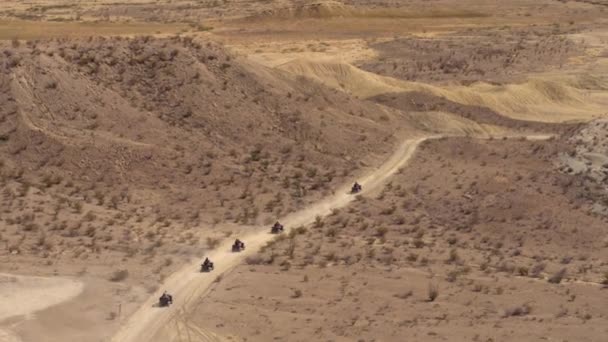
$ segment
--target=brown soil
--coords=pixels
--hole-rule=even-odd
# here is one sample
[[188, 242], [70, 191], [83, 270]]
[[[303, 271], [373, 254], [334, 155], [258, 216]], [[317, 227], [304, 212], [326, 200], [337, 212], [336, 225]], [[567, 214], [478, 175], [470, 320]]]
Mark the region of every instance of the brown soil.
[[[555, 171], [552, 164], [561, 142], [530, 142], [517, 140], [477, 141], [465, 139], [446, 139], [425, 143], [408, 166], [374, 197], [362, 197], [354, 205], [310, 226], [280, 237], [220, 282], [209, 296], [202, 300], [194, 315], [196, 323], [220, 333], [236, 333], [248, 341], [266, 341], [272, 339], [303, 341], [313, 337], [320, 340], [337, 339], [368, 341], [377, 339], [397, 341], [407, 338], [422, 340], [527, 340], [546, 337], [596, 341], [605, 331], [606, 309], [596, 300], [604, 294], [600, 284], [606, 278], [606, 219], [591, 214], [587, 201], [576, 195], [581, 188], [577, 180]], [[432, 303], [428, 301], [428, 286], [437, 286], [439, 295]], [[586, 322], [580, 328], [573, 329], [574, 322]]]
[[[407, 125], [396, 114], [304, 80], [297, 80], [270, 69], [255, 67], [225, 52], [217, 43], [182, 38], [154, 39], [147, 37], [131, 39], [98, 39], [24, 43], [4, 46], [5, 61], [0, 78], [1, 121], [0, 166], [3, 214], [0, 220], [3, 271], [43, 274], [95, 275], [103, 281], [125, 282], [137, 288], [127, 291], [140, 300], [140, 292], [154, 291], [163, 278], [192, 256], [200, 256], [201, 250], [215, 247], [219, 241], [251, 225], [262, 224], [307, 205], [392, 150], [396, 134], [408, 132]], [[402, 121], [400, 133], [389, 126]], [[116, 310], [114, 305], [107, 306], [104, 315]]]
[[380, 52], [377, 60], [369, 61], [360, 66], [364, 69], [379, 74], [407, 80], [430, 82], [456, 81], [465, 84], [478, 81], [503, 83], [523, 80], [529, 73], [560, 69], [570, 58], [583, 53], [583, 48], [564, 38], [561, 34], [577, 32], [579, 28], [572, 22], [571, 26], [553, 28], [521, 29], [508, 27], [484, 30], [470, 29], [433, 38], [419, 38], [415, 37], [401, 38], [371, 45]]
[[[15, 342], [62, 341], [200, 341], [421, 340], [490, 341], [544, 339], [599, 341], [605, 336], [607, 311], [601, 300], [607, 272], [605, 119], [608, 92], [605, 7], [603, 1], [368, 1], [189, 1], [8, 1], [0, 9], [0, 271], [21, 282], [0, 282], [0, 295], [11, 298], [0, 304], [0, 339]], [[161, 290], [179, 293], [174, 306], [167, 309], [153, 307]], [[258, 251], [269, 240], [268, 225], [278, 219], [286, 223], [288, 231]], [[201, 275], [198, 264], [203, 256], [214, 257], [218, 272]], [[229, 252], [234, 237], [246, 237], [249, 248], [242, 254]], [[356, 178], [366, 185], [362, 197], [348, 196], [346, 189]], [[429, 290], [437, 286], [438, 297], [428, 301]]]
[[499, 126], [508, 127], [514, 130], [531, 130], [560, 133], [576, 130], [581, 124], [560, 124], [540, 123], [531, 121], [517, 120], [503, 116], [486, 107], [465, 105], [454, 102], [447, 99], [420, 92], [410, 92], [378, 95], [371, 98], [369, 100], [406, 112], [424, 112], [435, 111], [452, 113], [474, 121], [479, 123]]
[[583, 184], [583, 188], [577, 195], [590, 201], [593, 205], [593, 211], [600, 214], [604, 215], [608, 214], [608, 192], [604, 186], [606, 182], [608, 173], [608, 144], [606, 132], [606, 128], [608, 128], [608, 122], [603, 119], [592, 122], [583, 128], [569, 135], [570, 149], [562, 153], [556, 163], [562, 172], [575, 176], [577, 180]]

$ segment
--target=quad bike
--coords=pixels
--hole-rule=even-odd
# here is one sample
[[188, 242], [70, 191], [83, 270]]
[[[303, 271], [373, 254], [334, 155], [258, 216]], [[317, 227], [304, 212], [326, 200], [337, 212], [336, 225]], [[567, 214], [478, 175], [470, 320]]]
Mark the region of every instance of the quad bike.
[[245, 249], [245, 244], [241, 241], [237, 239], [233, 245], [232, 246], [232, 251], [235, 252], [239, 252]]
[[206, 260], [206, 262], [202, 263], [201, 266], [201, 272], [209, 272], [213, 270], [214, 268], [214, 263]]
[[351, 193], [354, 194], [358, 193], [362, 190], [362, 186], [356, 182], [355, 182], [351, 189]]
[[278, 222], [276, 222], [271, 228], [271, 233], [274, 234], [282, 233], [284, 230], [284, 226]]
[[164, 292], [159, 299], [159, 307], [167, 307], [173, 303], [173, 299], [171, 295]]

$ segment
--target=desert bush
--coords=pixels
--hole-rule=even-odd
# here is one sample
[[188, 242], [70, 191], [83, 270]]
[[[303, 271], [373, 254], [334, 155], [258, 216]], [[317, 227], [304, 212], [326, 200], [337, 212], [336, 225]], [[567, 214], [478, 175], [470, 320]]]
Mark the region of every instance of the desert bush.
[[447, 274], [446, 279], [449, 282], [455, 282], [460, 274], [459, 270], [452, 270]]
[[472, 289], [473, 292], [481, 292], [484, 288], [485, 287], [481, 284], [478, 284], [478, 283], [474, 285]]
[[335, 237], [337, 234], [337, 228], [335, 227], [329, 227], [325, 232], [325, 236], [330, 237]]
[[378, 227], [376, 230], [376, 236], [382, 238], [384, 238], [388, 231], [389, 230], [385, 227]]
[[220, 244], [221, 240], [218, 238], [207, 237], [206, 239], [206, 243], [209, 249], [214, 249]]
[[429, 302], [433, 302], [437, 298], [439, 294], [439, 290], [437, 285], [435, 284], [430, 283], [428, 286], [427, 294], [428, 300]]
[[124, 269], [120, 269], [122, 270], [117, 270], [112, 273], [109, 278], [110, 281], [115, 282], [119, 282], [124, 280], [128, 277], [129, 273], [128, 270]]
[[278, 265], [281, 266], [281, 271], [288, 271], [291, 267], [292, 266], [290, 262], [286, 260], [284, 260]]
[[524, 316], [530, 313], [531, 309], [529, 305], [527, 304], [523, 304], [523, 305], [510, 308], [506, 309], [504, 313], [504, 317], [520, 316]]
[[326, 260], [326, 261], [331, 262], [335, 261], [337, 258], [336, 253], [332, 251], [333, 252], [329, 252], [324, 256]]
[[394, 205], [391, 205], [391, 206], [382, 210], [381, 210], [380, 214], [383, 215], [391, 215], [395, 212], [396, 208]]
[[254, 256], [247, 257], [245, 261], [248, 265], [259, 265], [265, 263], [264, 259], [262, 256], [258, 255], [254, 255]]
[[418, 257], [418, 255], [414, 253], [409, 253], [407, 257], [406, 256], [406, 260], [411, 261], [409, 262], [413, 262], [417, 261]]
[[559, 284], [565, 276], [567, 271], [566, 268], [562, 268], [548, 279], [548, 282], [554, 284]]
[[425, 244], [423, 240], [419, 238], [416, 238], [413, 242], [413, 243], [416, 249], [417, 248], [421, 248], [425, 246]]
[[47, 82], [45, 86], [46, 89], [56, 89], [57, 87], [57, 82], [53, 80], [48, 82]]
[[455, 249], [451, 249], [449, 255], [448, 259], [445, 262], [450, 264], [458, 262], [460, 259], [460, 258], [456, 249], [454, 248]]
[[86, 213], [83, 218], [83, 221], [88, 222], [92, 222], [96, 219], [96, 215], [92, 212], [90, 211]]
[[521, 276], [528, 276], [529, 272], [529, 271], [528, 267], [521, 266], [517, 268], [517, 273]]
[[39, 227], [38, 224], [37, 224], [33, 222], [29, 222], [23, 225], [23, 231], [30, 232], [38, 231]]
[[406, 221], [404, 216], [403, 218], [401, 215], [394, 218], [393, 223], [396, 225], [401, 225], [405, 224]]
[[413, 291], [412, 290], [408, 290], [408, 291], [394, 295], [394, 297], [402, 299], [406, 299], [412, 296], [413, 295]]
[[299, 289], [294, 289], [293, 291], [292, 298], [298, 298], [302, 297], [303, 294], [301, 290]]
[[323, 227], [323, 223], [324, 224], [321, 216], [316, 216], [315, 219], [314, 226], [315, 228], [319, 228]]
[[546, 266], [545, 264], [541, 263], [534, 265], [530, 271], [530, 276], [533, 277], [538, 278], [544, 270]]
[[448, 237], [447, 241], [449, 245], [454, 245], [458, 242], [458, 238], [454, 236], [449, 236], [451, 237]]
[[306, 227], [302, 226], [296, 228], [291, 231], [290, 230], [290, 237], [292, 237], [291, 235], [302, 235], [306, 233], [308, 231]]

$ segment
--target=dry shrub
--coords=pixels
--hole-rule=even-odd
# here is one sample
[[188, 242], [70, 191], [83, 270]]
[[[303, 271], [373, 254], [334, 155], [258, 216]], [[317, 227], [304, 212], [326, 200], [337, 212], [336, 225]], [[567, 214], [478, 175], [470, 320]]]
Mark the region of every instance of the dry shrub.
[[206, 243], [209, 249], [214, 249], [220, 244], [221, 240], [218, 238], [207, 237], [206, 239]]
[[388, 229], [385, 227], [378, 227], [376, 230], [376, 236], [382, 238], [388, 233]]
[[402, 293], [394, 295], [396, 298], [405, 299], [406, 299], [412, 296], [413, 295], [413, 291], [411, 290], [409, 290]]
[[531, 309], [529, 305], [527, 304], [523, 304], [523, 305], [510, 308], [505, 310], [504, 317], [520, 316], [524, 316], [530, 313]]
[[566, 268], [563, 268], [557, 272], [552, 276], [548, 279], [548, 282], [553, 284], [557, 284], [561, 283], [562, 279], [565, 277], [566, 273]]
[[603, 276], [603, 278], [601, 282], [601, 284], [606, 285], [604, 286], [608, 286], [608, 272], [605, 272]]
[[428, 293], [427, 291], [428, 300], [429, 302], [433, 302], [437, 298], [439, 294], [439, 290], [437, 285], [435, 284], [430, 283], [428, 287]]
[[447, 258], [446, 263], [450, 264], [458, 262], [460, 259], [460, 258], [456, 249], [451, 249], [449, 255], [448, 260]]
[[529, 272], [529, 271], [528, 267], [522, 266], [521, 266], [517, 268], [517, 273], [521, 276], [528, 276]]
[[251, 256], [246, 258], [246, 260], [245, 260], [248, 265], [257, 265], [265, 263], [265, 261], [263, 257], [259, 255], [254, 255], [256, 256]]
[[115, 282], [119, 282], [124, 280], [128, 277], [129, 273], [128, 270], [124, 269], [120, 270], [118, 270], [112, 273], [112, 274], [109, 278], [110, 281]]

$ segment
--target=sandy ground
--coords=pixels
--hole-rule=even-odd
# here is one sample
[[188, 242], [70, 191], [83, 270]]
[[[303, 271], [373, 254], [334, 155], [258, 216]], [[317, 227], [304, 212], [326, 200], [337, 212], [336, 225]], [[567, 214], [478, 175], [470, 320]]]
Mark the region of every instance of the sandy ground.
[[[163, 290], [167, 290], [174, 296], [175, 304], [169, 308], [155, 308], [160, 293], [154, 294], [123, 326], [117, 335], [111, 341], [180, 341], [186, 339], [188, 335], [214, 334], [191, 326], [186, 318], [193, 305], [201, 299], [217, 283], [221, 281], [221, 277], [248, 258], [256, 253], [258, 249], [271, 241], [275, 237], [266, 230], [240, 237], [248, 247], [246, 251], [239, 253], [231, 252], [230, 247], [233, 241], [227, 241], [207, 256], [213, 261], [222, 260], [215, 263], [215, 269], [212, 275], [198, 272], [200, 261], [196, 260], [173, 275], [161, 286]], [[292, 214], [279, 221], [288, 227], [287, 231], [309, 225], [319, 219], [329, 215], [353, 201], [357, 197], [349, 194], [349, 184], [336, 191], [336, 195], [317, 203], [303, 211]], [[375, 171], [361, 178], [360, 182], [364, 187], [365, 191], [361, 195], [376, 191], [395, 173], [406, 165], [420, 143], [428, 139], [435, 139], [440, 137], [429, 137], [413, 140], [407, 140], [390, 159]], [[533, 135], [526, 138], [530, 140], [545, 140], [552, 137], [543, 135]]]
[[[78, 296], [83, 290], [84, 286], [82, 282], [73, 279], [36, 277], [6, 274], [2, 273], [0, 276], [0, 297], [3, 304], [0, 308], [0, 321], [4, 321], [9, 318], [20, 317], [19, 320], [26, 319], [24, 320], [32, 319], [36, 313], [50, 307], [72, 299]], [[11, 342], [20, 340], [9, 330], [0, 330], [0, 340]]]
[[[207, 256], [215, 262], [215, 269], [212, 274], [200, 274], [199, 269], [199, 261], [190, 264], [168, 278], [161, 288], [170, 292], [174, 296], [175, 304], [169, 309], [155, 308], [154, 304], [158, 301], [158, 293], [152, 296], [124, 325], [111, 341], [166, 341], [171, 334], [176, 333], [169, 322], [176, 317], [178, 312], [182, 310], [188, 310], [190, 303], [204, 294], [214, 282], [216, 275], [226, 272], [241, 262], [248, 256], [255, 254], [258, 249], [275, 237], [266, 230], [240, 237], [246, 244], [247, 250], [240, 253], [233, 253], [230, 249], [232, 241], [227, 241]], [[280, 220], [288, 227], [297, 227], [309, 224], [317, 218], [330, 214], [332, 210], [345, 206], [356, 197], [349, 194], [350, 184], [336, 190], [336, 195], [319, 202], [303, 211], [295, 213]], [[405, 141], [391, 158], [375, 171], [362, 177], [360, 181], [366, 192], [375, 189], [407, 162], [414, 152], [416, 147], [423, 139]]]
[[[409, 165], [393, 176], [381, 192], [365, 194], [362, 199], [295, 234], [278, 238], [223, 279], [210, 294], [201, 299], [190, 317], [191, 322], [220, 335], [238, 335], [231, 340], [246, 341], [288, 340], [292, 341], [321, 340], [401, 341], [405, 338], [426, 341], [469, 341], [474, 340], [529, 341], [546, 339], [588, 341], [600, 341], [605, 334], [608, 312], [600, 300], [605, 291], [606, 245], [600, 241], [605, 238], [605, 218], [593, 214], [585, 198], [576, 198], [581, 185], [569, 184], [572, 179], [551, 167], [557, 144], [551, 141], [448, 139], [427, 142], [421, 146]], [[432, 300], [428, 298], [432, 285], [437, 287], [438, 297]], [[569, 235], [576, 229], [576, 238]]]
[[35, 312], [73, 298], [82, 292], [84, 285], [80, 282], [72, 279], [33, 277], [22, 276], [6, 274], [0, 274], [0, 288], [2, 300], [5, 304], [0, 309], [0, 320], [15, 316], [27, 316]]
[[[605, 215], [605, 124], [601, 119], [581, 130], [579, 124], [608, 115], [608, 60], [605, 1], [387, 1], [189, 1], [81, 1], [77, 4], [57, 0], [7, 1], [0, 13], [0, 130], [1, 272], [65, 276], [87, 284], [77, 297], [37, 309], [36, 313], [7, 319], [0, 339], [20, 339], [26, 342], [108, 341], [119, 328], [116, 341], [237, 341], [245, 335], [254, 340], [403, 340], [508, 340], [528, 331], [575, 341], [580, 336], [600, 336], [606, 315], [595, 299], [602, 276], [602, 249], [570, 224], [578, 218], [601, 240], [597, 220], [579, 213], [580, 206]], [[400, 145], [401, 139], [437, 135], [478, 137], [528, 135], [546, 139], [545, 133], [557, 136], [545, 148], [562, 148], [539, 166], [538, 160], [521, 158], [511, 147], [543, 149], [505, 139], [503, 146], [486, 150], [454, 140], [454, 151], [421, 147], [437, 161], [420, 159], [415, 167], [396, 171], [409, 157], [418, 140]], [[481, 181], [506, 195], [488, 194], [477, 205], [500, 217], [477, 229], [486, 229], [484, 237], [466, 236], [473, 198], [460, 183]], [[425, 190], [411, 200], [427, 212], [412, 209], [402, 202], [403, 190], [382, 190], [379, 184], [394, 181], [405, 184], [412, 179]], [[362, 173], [381, 164], [365, 181], [365, 199], [354, 202], [340, 187]], [[299, 228], [285, 240], [273, 240], [265, 226], [280, 217], [289, 228]], [[465, 153], [479, 151], [511, 164], [488, 168]], [[153, 307], [160, 290], [174, 292], [176, 305], [166, 310]], [[219, 268], [212, 274], [198, 274], [198, 262], [207, 253]], [[530, 171], [525, 165], [557, 169], [570, 178], [570, 186], [539, 169]], [[564, 264], [569, 273], [562, 284], [547, 288], [547, 281]], [[430, 282], [440, 283], [442, 293], [436, 303], [425, 302]], [[226, 252], [237, 235], [250, 247], [241, 255]], [[504, 319], [503, 312], [529, 305], [533, 313]], [[314, 268], [300, 269], [300, 252], [312, 253]], [[493, 228], [511, 222], [519, 242]], [[454, 247], [469, 264], [445, 263]], [[336, 233], [346, 222], [362, 228], [345, 236]], [[533, 204], [546, 203], [559, 219], [549, 218]], [[527, 203], [533, 217], [522, 221], [520, 203]], [[555, 194], [550, 201], [526, 190], [537, 189]], [[449, 217], [460, 230], [435, 227]], [[520, 275], [543, 263], [548, 268], [532, 276]], [[381, 240], [383, 221], [395, 243]], [[528, 179], [553, 179], [558, 185], [528, 183]], [[316, 215], [327, 215], [326, 227], [317, 227]], [[368, 298], [373, 305], [359, 307], [356, 298]], [[357, 215], [367, 217], [371, 230], [357, 221]], [[556, 246], [576, 254], [576, 258], [552, 248]], [[265, 265], [267, 259], [280, 260], [281, 265]], [[562, 189], [578, 190], [560, 198]], [[390, 256], [400, 270], [388, 267]], [[342, 215], [329, 210], [344, 206]], [[297, 257], [285, 258], [291, 247]]]

